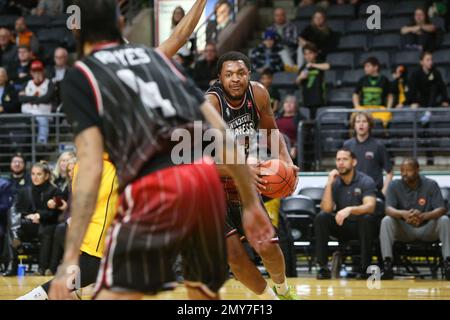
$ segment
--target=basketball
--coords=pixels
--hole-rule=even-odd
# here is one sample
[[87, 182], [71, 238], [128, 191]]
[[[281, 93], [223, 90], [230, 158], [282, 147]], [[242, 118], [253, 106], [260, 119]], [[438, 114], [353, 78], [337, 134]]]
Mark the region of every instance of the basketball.
[[284, 162], [278, 159], [273, 159], [262, 162], [259, 166], [261, 169], [261, 177], [268, 182], [266, 185], [266, 190], [263, 191], [262, 194], [270, 198], [281, 198], [286, 197], [290, 195], [294, 192], [296, 186], [297, 180], [296, 174], [293, 169], [288, 167]]

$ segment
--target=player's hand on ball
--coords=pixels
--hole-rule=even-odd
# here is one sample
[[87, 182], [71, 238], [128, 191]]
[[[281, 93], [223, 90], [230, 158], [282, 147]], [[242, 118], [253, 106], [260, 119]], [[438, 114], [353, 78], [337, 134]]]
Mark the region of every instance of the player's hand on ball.
[[267, 181], [264, 178], [264, 174], [258, 166], [254, 165], [249, 165], [250, 173], [251, 171], [252, 178], [256, 185], [257, 189], [259, 193], [263, 192], [266, 188]]
[[243, 217], [243, 226], [245, 231], [246, 237], [252, 247], [257, 250], [264, 248], [265, 246], [269, 244], [274, 235], [274, 230], [268, 216], [259, 201], [257, 201], [251, 205], [244, 208]]

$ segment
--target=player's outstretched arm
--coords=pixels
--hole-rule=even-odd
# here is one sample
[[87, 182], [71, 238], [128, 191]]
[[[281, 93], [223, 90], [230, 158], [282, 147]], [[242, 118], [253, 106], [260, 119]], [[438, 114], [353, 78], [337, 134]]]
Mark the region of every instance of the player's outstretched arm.
[[70, 289], [67, 285], [71, 283], [70, 279], [74, 277], [74, 267], [78, 266], [80, 248], [96, 205], [103, 167], [103, 139], [100, 130], [96, 127], [91, 127], [81, 132], [75, 139], [77, 151], [78, 165], [78, 172], [75, 178], [71, 208], [71, 222], [66, 236], [64, 258], [52, 283], [49, 294], [50, 299], [55, 300], [70, 299]]
[[165, 54], [168, 58], [172, 58], [176, 53], [189, 39], [194, 30], [197, 25], [204, 10], [207, 0], [197, 0], [187, 14], [183, 18], [176, 27], [173, 32], [168, 39], [159, 45], [158, 49]]
[[[265, 212], [257, 195], [255, 186], [250, 178], [250, 168], [246, 165], [232, 164], [226, 166], [229, 173], [233, 178], [235, 182], [241, 197], [243, 205], [243, 224], [247, 238], [251, 245], [257, 250], [269, 244], [274, 234], [273, 228], [266, 213]], [[226, 159], [225, 153], [234, 153], [241, 151], [235, 147], [235, 143], [226, 143], [227, 139], [234, 140], [226, 131], [226, 125], [214, 107], [210, 102], [205, 102], [201, 107], [202, 112], [210, 124], [215, 128], [222, 131], [225, 138], [223, 140], [226, 148], [225, 152], [218, 150], [218, 154], [222, 156], [222, 159]], [[223, 146], [216, 146], [220, 148]], [[237, 157], [230, 157], [234, 159]], [[240, 158], [238, 154], [237, 158]]]

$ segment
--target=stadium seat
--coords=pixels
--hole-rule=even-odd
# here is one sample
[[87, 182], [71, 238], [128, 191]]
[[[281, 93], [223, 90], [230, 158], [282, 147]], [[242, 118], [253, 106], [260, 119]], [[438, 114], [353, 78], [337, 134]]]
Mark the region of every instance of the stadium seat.
[[301, 241], [299, 240], [307, 241], [311, 241], [313, 236], [313, 230], [312, 228], [316, 212], [314, 203], [312, 199], [308, 197], [300, 195], [296, 195], [285, 198], [281, 200], [280, 211], [285, 214], [291, 224], [291, 228], [294, 239], [294, 241]]
[[442, 67], [437, 67], [437, 71], [438, 69], [439, 71], [440, 72], [443, 79], [445, 83], [446, 84], [450, 84], [449, 74], [448, 73], [446, 68]]
[[397, 18], [393, 18], [382, 20], [381, 24], [382, 32], [385, 33], [400, 33], [401, 28], [411, 23], [411, 19], [406, 17], [395, 17]]
[[428, 130], [432, 136], [439, 137], [450, 137], [450, 110], [448, 111], [433, 111], [430, 118], [429, 128]]
[[[413, 123], [416, 116], [415, 112], [409, 111], [404, 109], [403, 112], [394, 112], [392, 116], [392, 120], [390, 124], [389, 132], [392, 137], [407, 137], [412, 138], [413, 134], [413, 128], [414, 124]], [[406, 144], [402, 141], [392, 141], [392, 144], [405, 146]], [[413, 141], [409, 138], [407, 141], [411, 142], [411, 147]]]
[[25, 17], [25, 21], [27, 25], [29, 28], [34, 30], [41, 29], [46, 27], [50, 24], [51, 18], [48, 16], [37, 16], [31, 15]]
[[365, 74], [363, 69], [358, 69], [356, 70], [346, 70], [343, 75], [342, 82], [343, 85], [346, 86], [354, 86]]
[[64, 43], [66, 35], [65, 29], [63, 28], [53, 28], [51, 29], [42, 29], [37, 32], [37, 36], [40, 41], [47, 42], [53, 42]]
[[433, 55], [433, 61], [435, 65], [446, 66], [450, 65], [450, 49], [445, 49], [447, 50], [439, 50], [434, 52]]
[[303, 188], [299, 191], [299, 195], [307, 196], [307, 197], [311, 198], [314, 202], [316, 210], [316, 214], [320, 212], [320, 204], [323, 196], [324, 188], [320, 187], [305, 187], [307, 188]]
[[310, 6], [299, 7], [297, 10], [297, 19], [302, 20], [310, 20], [313, 15], [313, 14], [320, 8], [314, 5], [310, 5]]
[[295, 25], [297, 29], [299, 34], [308, 26], [311, 24], [310, 20], [294, 20], [293, 22]]
[[366, 52], [361, 54], [359, 58], [358, 66], [363, 66], [363, 64], [367, 58], [372, 56], [377, 58], [379, 61], [382, 68], [386, 68], [390, 69], [391, 65], [390, 64], [390, 60], [389, 55], [387, 52], [383, 51], [374, 51], [370, 52]]
[[274, 74], [273, 79], [273, 85], [277, 87], [282, 87], [287, 88], [294, 87], [296, 86], [295, 82], [297, 75], [296, 73], [280, 72], [278, 72]]
[[347, 30], [347, 21], [342, 19], [340, 20], [328, 20], [327, 22], [330, 29], [341, 34], [346, 34]]
[[390, 10], [390, 15], [393, 17], [406, 16], [411, 18], [412, 19], [413, 18], [415, 9], [419, 7], [425, 7], [426, 3], [426, 1], [414, 1], [409, 0], [405, 1], [395, 1], [395, 3]]
[[397, 65], [402, 64], [408, 67], [415, 66], [419, 65], [420, 59], [420, 52], [418, 51], [399, 51], [394, 54], [393, 61], [394, 65]]
[[367, 37], [364, 35], [350, 35], [352, 36], [347, 36], [341, 37], [339, 42], [338, 49], [341, 50], [347, 51], [348, 50], [361, 50], [363, 51], [367, 49], [367, 43], [368, 45]]
[[401, 38], [400, 34], [381, 34], [383, 35], [378, 35], [373, 38], [370, 48], [373, 50], [390, 49], [396, 49], [400, 48], [401, 44]]
[[311, 113], [309, 108], [305, 107], [301, 107], [299, 108], [299, 112], [302, 116], [302, 117], [308, 120], [312, 119], [311, 118]]
[[432, 24], [433, 24], [440, 29], [440, 30], [445, 32], [446, 30], [446, 23], [444, 18], [442, 17], [432, 17], [430, 20]]
[[350, 21], [347, 25], [347, 29], [346, 30], [348, 34], [359, 34], [373, 32], [373, 30], [368, 29], [366, 23], [367, 25], [367, 19], [356, 19], [358, 20], [354, 20]]
[[355, 15], [355, 8], [354, 6], [350, 4], [345, 4], [347, 5], [332, 5], [328, 8], [327, 13], [327, 17], [331, 19], [334, 18], [346, 18], [350, 19], [354, 17]]
[[373, 1], [375, 2], [370, 1], [369, 3], [362, 3], [359, 7], [358, 13], [359, 17], [367, 17], [367, 8], [372, 5], [377, 5], [380, 9], [381, 15], [384, 16], [388, 15], [391, 7], [392, 7], [392, 3], [389, 1]]
[[354, 54], [351, 52], [347, 52], [343, 53], [331, 53], [327, 55], [327, 61], [331, 66], [332, 69], [352, 69], [354, 66]]
[[444, 48], [450, 48], [450, 33], [448, 33], [444, 35], [443, 40], [441, 44], [441, 47]]
[[68, 16], [66, 15], [60, 15], [52, 17], [51, 22], [50, 20], [49, 26], [54, 27], [65, 27], [67, 26], [67, 22]]
[[18, 17], [17, 16], [9, 15], [1, 15], [0, 18], [0, 27], [4, 27], [10, 29], [10, 30], [14, 29], [15, 25], [15, 21], [16, 21]]
[[337, 72], [334, 70], [329, 70], [325, 72], [325, 83], [330, 86], [336, 86], [337, 84]]
[[350, 106], [352, 105], [352, 95], [355, 89], [351, 88], [340, 88], [338, 89], [331, 89], [329, 92], [328, 96], [328, 100], [329, 104], [335, 105]]
[[336, 111], [336, 112], [331, 111], [331, 109], [345, 109], [347, 108], [329, 107], [322, 107], [317, 110], [316, 120], [320, 134], [320, 138], [322, 147], [327, 151], [332, 151], [342, 146], [342, 140], [348, 137], [348, 119], [349, 115], [348, 113]]

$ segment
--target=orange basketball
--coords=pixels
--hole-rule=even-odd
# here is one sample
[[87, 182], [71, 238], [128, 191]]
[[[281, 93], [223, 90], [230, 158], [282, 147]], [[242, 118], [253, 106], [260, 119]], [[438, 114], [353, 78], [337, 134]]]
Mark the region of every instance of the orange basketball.
[[266, 188], [262, 193], [263, 195], [272, 198], [281, 198], [286, 197], [290, 195], [294, 192], [297, 182], [297, 177], [294, 170], [286, 166], [285, 162], [281, 161], [278, 159], [273, 159], [262, 162], [259, 166], [261, 170], [261, 177], [269, 183], [265, 184]]

